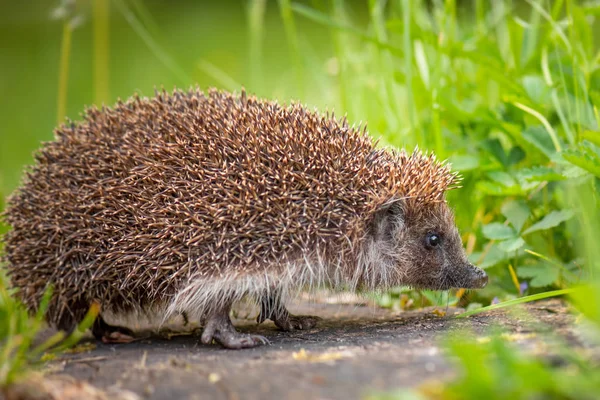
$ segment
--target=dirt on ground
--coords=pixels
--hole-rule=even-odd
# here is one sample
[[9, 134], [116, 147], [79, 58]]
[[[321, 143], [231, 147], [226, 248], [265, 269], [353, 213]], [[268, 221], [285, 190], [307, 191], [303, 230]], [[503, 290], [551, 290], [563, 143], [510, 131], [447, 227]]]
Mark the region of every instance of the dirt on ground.
[[396, 312], [364, 304], [342, 304], [298, 302], [289, 308], [293, 313], [316, 315], [323, 318], [316, 328], [306, 331], [281, 332], [269, 321], [258, 326], [254, 321], [256, 313], [241, 311], [234, 322], [240, 331], [262, 334], [269, 339], [271, 345], [242, 350], [227, 350], [215, 345], [203, 345], [199, 343], [200, 328], [178, 334], [158, 333], [128, 344], [106, 345], [90, 339], [81, 343], [75, 352], [63, 355], [49, 364], [45, 379], [66, 378], [112, 393], [97, 398], [185, 399], [357, 399], [373, 393], [418, 386], [431, 381], [451, 379], [458, 371], [445, 354], [440, 341], [454, 332], [477, 339], [490, 333], [490, 327], [499, 326], [511, 334], [516, 344], [533, 353], [541, 346], [548, 347], [557, 334], [571, 346], [583, 346], [580, 336], [575, 330], [575, 316], [570, 313], [567, 305], [558, 299], [528, 304], [518, 313], [502, 311], [489, 312], [466, 318], [455, 318], [462, 309], [428, 308], [415, 311]]

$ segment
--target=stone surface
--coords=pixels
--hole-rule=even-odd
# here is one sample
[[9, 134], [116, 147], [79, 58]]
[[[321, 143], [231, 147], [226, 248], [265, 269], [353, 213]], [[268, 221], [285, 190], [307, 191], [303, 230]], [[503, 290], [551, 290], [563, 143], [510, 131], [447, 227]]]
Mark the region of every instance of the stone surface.
[[522, 313], [495, 311], [463, 319], [453, 317], [459, 310], [442, 308], [436, 311], [432, 308], [408, 312], [396, 312], [358, 304], [299, 303], [289, 308], [293, 313], [318, 315], [323, 319], [316, 328], [306, 331], [280, 332], [270, 321], [256, 326], [254, 314], [247, 312], [235, 322], [241, 331], [258, 333], [267, 337], [272, 345], [242, 350], [224, 350], [217, 345], [203, 346], [199, 341], [200, 328], [186, 334], [168, 337], [164, 332], [129, 344], [109, 345], [90, 341], [80, 344], [80, 349], [87, 345], [91, 350], [64, 355], [50, 364], [51, 374], [66, 374], [101, 388], [119, 388], [137, 393], [143, 399], [307, 399], [357, 399], [370, 393], [404, 387], [413, 387], [433, 379], [451, 379], [456, 370], [444, 355], [440, 341], [454, 331], [475, 337], [489, 334], [488, 328], [499, 325], [514, 335], [516, 344], [530, 350], [545, 344], [557, 333], [575, 347], [581, 345], [573, 329], [574, 316], [569, 313], [566, 305], [557, 299], [527, 305]]

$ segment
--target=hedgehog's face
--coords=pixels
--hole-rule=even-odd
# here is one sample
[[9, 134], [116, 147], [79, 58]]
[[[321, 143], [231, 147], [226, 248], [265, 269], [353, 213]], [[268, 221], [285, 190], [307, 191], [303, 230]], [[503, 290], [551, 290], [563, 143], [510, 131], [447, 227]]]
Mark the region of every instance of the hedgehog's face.
[[486, 273], [468, 262], [451, 210], [445, 202], [432, 203], [416, 207], [407, 205], [398, 201], [382, 209], [375, 217], [372, 241], [377, 252], [382, 271], [379, 284], [386, 285], [408, 285], [414, 287], [438, 290], [446, 290], [452, 288], [483, 288], [488, 280]]

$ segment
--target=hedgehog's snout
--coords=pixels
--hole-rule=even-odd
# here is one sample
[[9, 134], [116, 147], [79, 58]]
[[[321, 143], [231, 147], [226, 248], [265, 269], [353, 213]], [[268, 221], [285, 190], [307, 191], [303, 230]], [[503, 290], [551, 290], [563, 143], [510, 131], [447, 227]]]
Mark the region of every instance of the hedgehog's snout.
[[479, 268], [472, 264], [469, 264], [467, 268], [468, 268], [469, 272], [469, 286], [466, 288], [478, 289], [483, 288], [487, 285], [488, 281], [488, 276], [483, 269]]

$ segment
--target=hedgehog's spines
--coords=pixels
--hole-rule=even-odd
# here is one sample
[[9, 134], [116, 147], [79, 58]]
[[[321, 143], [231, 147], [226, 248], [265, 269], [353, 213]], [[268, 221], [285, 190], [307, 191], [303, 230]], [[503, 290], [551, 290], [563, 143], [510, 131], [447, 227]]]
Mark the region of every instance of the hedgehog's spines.
[[[136, 94], [125, 103], [119, 99], [113, 107], [89, 107], [81, 123], [69, 121], [55, 130], [59, 141], [45, 144], [23, 186], [8, 200], [7, 221], [14, 229], [7, 234], [5, 251], [11, 279], [29, 308], [35, 308], [48, 281], [54, 282], [57, 291], [50, 306], [53, 321], [77, 319], [81, 310], [73, 310], [73, 304], [86, 304], [99, 299], [106, 310], [130, 310], [150, 304], [170, 304], [172, 310], [201, 305], [206, 306], [219, 291], [236, 295], [268, 289], [281, 278], [288, 286], [303, 282], [313, 286], [323, 283], [340, 284], [345, 276], [355, 286], [364, 274], [372, 281], [388, 282], [395, 273], [389, 266], [376, 272], [371, 254], [362, 254], [360, 267], [352, 266], [350, 260], [358, 253], [371, 217], [385, 202], [402, 199], [415, 214], [431, 203], [443, 201], [443, 195], [461, 180], [446, 164], [427, 154], [376, 148], [379, 142], [368, 137], [367, 123], [349, 126], [347, 118], [313, 112], [296, 102], [284, 106], [248, 95], [243, 87], [238, 95], [212, 89], [205, 94], [196, 87], [186, 91], [175, 89], [170, 95], [163, 87], [151, 99]], [[327, 270], [325, 265], [328, 261], [337, 267]]]

